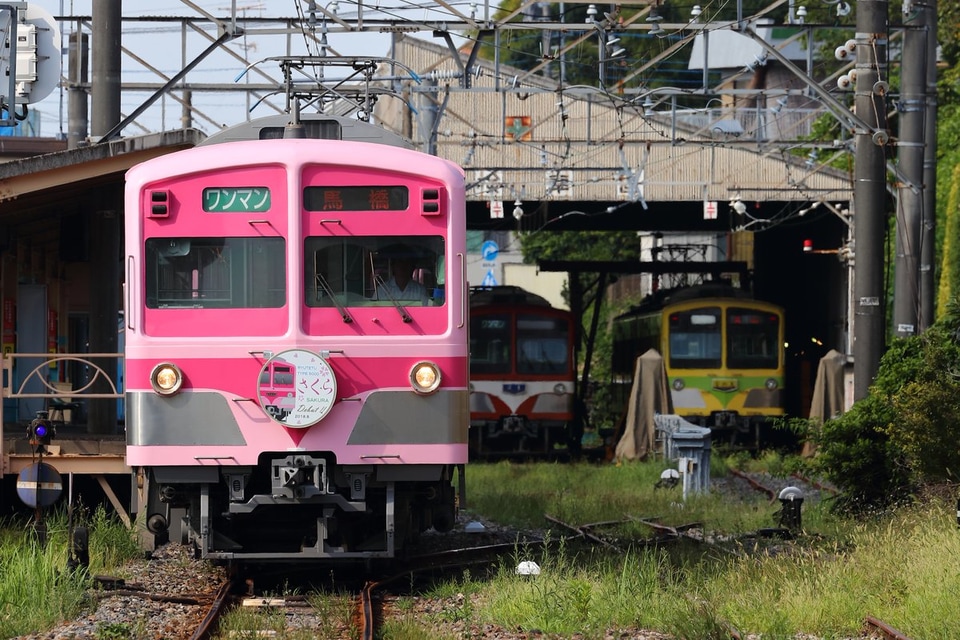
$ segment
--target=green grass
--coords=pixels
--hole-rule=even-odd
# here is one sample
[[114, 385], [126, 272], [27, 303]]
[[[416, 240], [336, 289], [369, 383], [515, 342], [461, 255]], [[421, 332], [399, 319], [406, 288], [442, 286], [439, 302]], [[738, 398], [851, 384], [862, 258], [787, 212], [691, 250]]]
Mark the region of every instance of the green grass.
[[[571, 532], [546, 521], [545, 513], [575, 525], [616, 521], [599, 532], [619, 545], [621, 553], [571, 540], [544, 549], [521, 546], [492, 573], [463, 572], [416, 595], [442, 603], [424, 614], [408, 596], [397, 603], [396, 614], [382, 629], [383, 640], [460, 639], [473, 628], [486, 626], [594, 640], [605, 638], [609, 631], [641, 628], [670, 633], [679, 640], [729, 638], [731, 629], [769, 639], [794, 639], [799, 632], [830, 640], [858, 636], [866, 615], [877, 617], [914, 638], [960, 638], [960, 617], [949, 615], [960, 596], [960, 538], [952, 499], [940, 498], [857, 522], [832, 516], [822, 504], [803, 504], [803, 532], [793, 541], [772, 541], [755, 550], [747, 533], [774, 526], [773, 515], [779, 506], [758, 492], [734, 498], [711, 494], [683, 499], [679, 489], [654, 489], [664, 462], [621, 464], [472, 464], [467, 467], [467, 511], [502, 524], [545, 531], [557, 542]], [[48, 516], [48, 545], [41, 547], [33, 541], [28, 525], [8, 522], [0, 531], [0, 637], [12, 637], [50, 628], [60, 619], [75, 617], [85, 606], [86, 574], [67, 572], [66, 520], [61, 513]], [[110, 571], [137, 552], [132, 532], [101, 511], [91, 521], [91, 573]], [[661, 545], [643, 544], [652, 531], [637, 518], [654, 518], [669, 526], [699, 521], [707, 533], [727, 540], [714, 546], [685, 540]], [[330, 593], [314, 602], [322, 607], [323, 635], [353, 634], [350, 596]], [[713, 470], [735, 466], [784, 474], [797, 462], [766, 455], [757, 459], [717, 459]], [[222, 629], [239, 633], [271, 621], [271, 611], [246, 610]], [[535, 560], [542, 569], [538, 577], [517, 576], [514, 568], [521, 560]], [[118, 627], [101, 629], [102, 638], [134, 637], [138, 630]], [[270, 625], [284, 637], [293, 637], [278, 618]]]
[[[672, 465], [662, 462], [611, 464], [518, 464], [502, 462], [494, 464], [472, 464], [467, 466], [466, 485], [466, 509], [502, 524], [525, 528], [542, 528], [545, 513], [567, 523], [578, 525], [621, 519], [654, 519], [671, 527], [700, 521], [708, 529], [733, 534], [774, 526], [774, 515], [780, 505], [758, 492], [740, 497], [720, 497], [713, 493], [703, 495], [691, 494], [684, 502], [680, 485], [672, 489], [655, 489], [662, 471]], [[811, 505], [804, 512], [804, 521], [825, 525], [824, 518], [830, 519], [822, 507]], [[723, 459], [711, 464], [711, 468], [726, 468]]]
[[[914, 638], [960, 637], [960, 619], [947, 613], [960, 594], [960, 540], [953, 505], [934, 500], [915, 507], [892, 512], [866, 523], [834, 518], [822, 504], [803, 505], [804, 530], [795, 541], [770, 544], [748, 554], [746, 545], [731, 544], [731, 553], [719, 552], [718, 547], [690, 542], [655, 547], [623, 543], [627, 550], [622, 556], [596, 547], [547, 551], [529, 558], [520, 549], [490, 580], [459, 582], [435, 590], [473, 594], [472, 604], [462, 614], [472, 623], [540, 631], [562, 637], [605, 638], [608, 629], [647, 628], [672, 634], [679, 639], [729, 638], [731, 629], [783, 640], [802, 632], [825, 638], [858, 637], [866, 615], [877, 617]], [[468, 509], [495, 521], [530, 528], [546, 528], [545, 512], [576, 525], [618, 519], [626, 516], [657, 517], [668, 525], [699, 520], [708, 532], [740, 534], [772, 526], [771, 514], [778, 508], [762, 495], [733, 502], [708, 495], [678, 502], [676, 492], [653, 488], [664, 464], [653, 462], [619, 465], [471, 464], [467, 470]], [[744, 465], [742, 460], [721, 460], [721, 464], [785, 474], [796, 462], [768, 455]], [[396, 640], [419, 637], [443, 620], [424, 621], [418, 629], [395, 629], [384, 637]], [[534, 559], [542, 568], [536, 578], [517, 576], [513, 568], [521, 559]], [[619, 532], [622, 541], [633, 535]]]
[[[90, 533], [90, 565], [88, 569], [68, 570], [69, 546], [68, 519], [63, 511], [54, 511], [45, 515], [46, 543], [39, 544], [31, 522], [9, 521], [0, 526], [0, 637], [7, 638], [33, 633], [50, 628], [63, 619], [72, 619], [88, 605], [86, 590], [89, 575], [103, 572], [138, 554], [137, 546], [132, 532], [102, 509], [98, 509], [88, 524]], [[105, 630], [105, 637], [121, 637], [116, 630]]]

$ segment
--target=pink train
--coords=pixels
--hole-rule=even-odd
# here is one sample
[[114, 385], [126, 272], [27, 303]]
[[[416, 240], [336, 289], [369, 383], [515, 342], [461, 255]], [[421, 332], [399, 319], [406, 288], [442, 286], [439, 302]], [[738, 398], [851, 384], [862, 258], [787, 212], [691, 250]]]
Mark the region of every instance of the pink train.
[[[448, 161], [412, 150], [402, 139], [368, 123], [330, 116], [307, 116], [293, 128], [281, 116], [252, 121], [211, 137], [198, 147], [146, 161], [128, 171], [126, 191], [125, 306], [127, 321], [125, 338], [127, 462], [138, 475], [139, 506], [150, 544], [169, 537], [194, 546], [197, 556], [213, 560], [270, 561], [390, 558], [429, 527], [442, 531], [453, 526], [468, 453], [468, 290], [465, 267], [465, 202], [463, 170]], [[385, 285], [398, 266], [412, 271], [413, 281], [402, 289]]]

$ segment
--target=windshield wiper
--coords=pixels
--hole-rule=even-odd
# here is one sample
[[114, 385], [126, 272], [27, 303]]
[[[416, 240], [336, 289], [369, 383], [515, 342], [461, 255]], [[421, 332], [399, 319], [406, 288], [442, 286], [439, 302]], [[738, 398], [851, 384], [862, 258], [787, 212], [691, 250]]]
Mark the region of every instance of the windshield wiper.
[[375, 275], [375, 284], [380, 285], [376, 287], [378, 292], [382, 291], [398, 310], [404, 323], [408, 323], [412, 322], [412, 318], [402, 304], [395, 298], [392, 295], [388, 290], [385, 282], [381, 275]]
[[331, 287], [322, 274], [318, 271], [316, 274], [316, 282], [321, 286], [325, 293], [329, 296], [340, 313], [344, 323], [350, 323], [354, 321]]

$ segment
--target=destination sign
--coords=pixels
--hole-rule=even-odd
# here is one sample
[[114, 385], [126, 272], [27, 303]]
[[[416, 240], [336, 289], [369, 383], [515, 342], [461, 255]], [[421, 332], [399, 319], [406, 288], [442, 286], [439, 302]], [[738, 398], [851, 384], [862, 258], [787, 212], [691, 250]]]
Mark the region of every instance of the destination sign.
[[267, 212], [271, 206], [271, 193], [269, 187], [209, 187], [204, 189], [202, 194], [203, 202], [203, 211], [210, 212], [242, 213], [247, 212]]
[[401, 186], [341, 186], [337, 187], [323, 186], [309, 186], [304, 189], [304, 207], [309, 211], [392, 211], [407, 210], [409, 203], [409, 195], [407, 187]]

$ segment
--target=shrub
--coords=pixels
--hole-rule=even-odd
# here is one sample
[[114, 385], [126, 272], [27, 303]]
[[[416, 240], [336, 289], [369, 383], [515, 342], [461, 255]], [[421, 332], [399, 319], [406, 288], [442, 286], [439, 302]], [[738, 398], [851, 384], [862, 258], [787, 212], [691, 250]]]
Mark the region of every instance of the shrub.
[[816, 467], [844, 492], [835, 505], [842, 510], [857, 513], [908, 501], [918, 485], [955, 480], [960, 466], [960, 450], [954, 445], [960, 432], [956, 418], [960, 413], [960, 299], [955, 299], [945, 317], [921, 335], [895, 340], [881, 359], [876, 378], [867, 397], [858, 401], [847, 414], [826, 422], [814, 439], [817, 445]]

